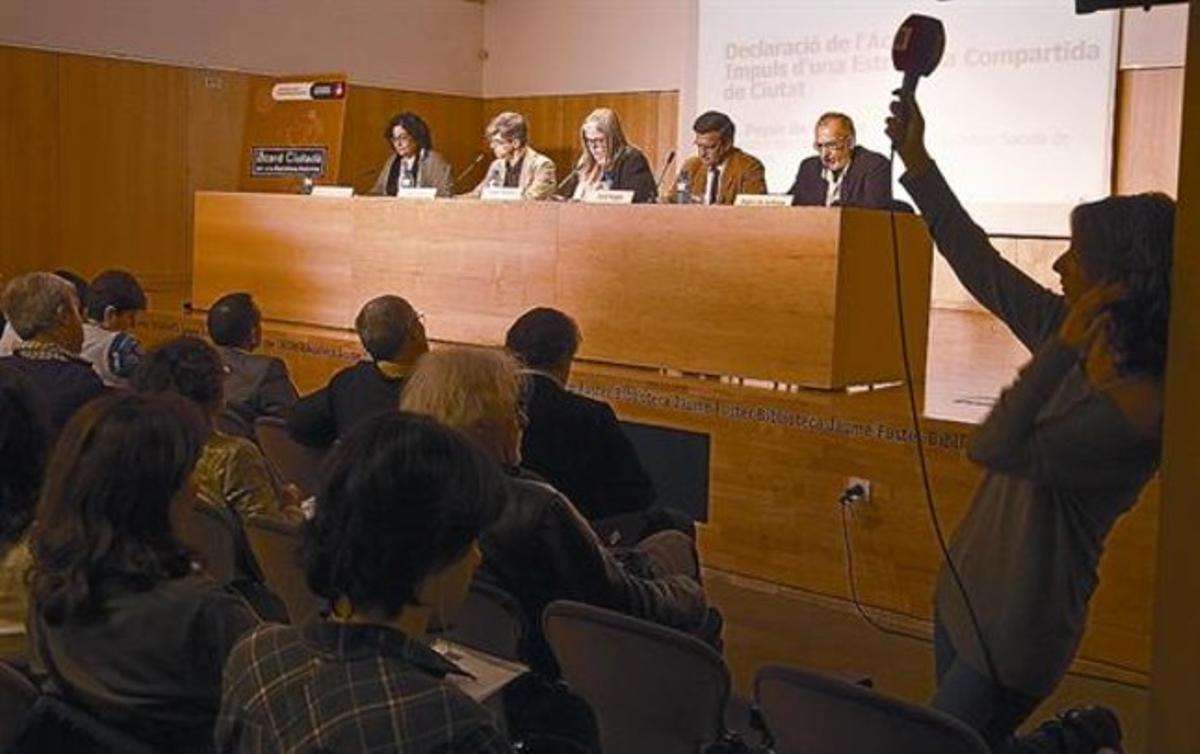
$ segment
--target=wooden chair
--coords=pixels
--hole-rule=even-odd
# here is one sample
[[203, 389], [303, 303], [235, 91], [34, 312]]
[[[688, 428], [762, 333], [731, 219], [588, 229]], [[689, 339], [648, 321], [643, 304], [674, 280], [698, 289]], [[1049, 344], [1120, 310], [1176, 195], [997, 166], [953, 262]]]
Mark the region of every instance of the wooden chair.
[[308, 447], [294, 441], [288, 433], [284, 420], [274, 417], [260, 417], [255, 420], [254, 429], [258, 443], [264, 454], [281, 479], [296, 485], [307, 495], [315, 495], [319, 489], [322, 481], [321, 470], [327, 451]]
[[245, 522], [245, 532], [256, 560], [261, 568], [268, 588], [285, 603], [292, 625], [300, 625], [324, 606], [324, 600], [309, 589], [301, 563], [299, 526], [292, 522], [269, 517], [255, 516]]
[[793, 667], [769, 665], [758, 670], [755, 681], [755, 699], [778, 754], [803, 754], [809, 752], [828, 754], [857, 754], [870, 751], [874, 754], [909, 754], [913, 752], [937, 752], [941, 754], [988, 754], [989, 749], [975, 731], [956, 719], [932, 708], [889, 697], [870, 688]]
[[580, 603], [557, 601], [547, 607], [543, 616], [544, 631], [570, 688], [588, 702], [597, 717], [603, 751], [627, 754], [694, 754], [725, 736], [725, 712], [730, 696], [730, 675], [722, 658], [707, 644], [682, 632], [620, 613]]

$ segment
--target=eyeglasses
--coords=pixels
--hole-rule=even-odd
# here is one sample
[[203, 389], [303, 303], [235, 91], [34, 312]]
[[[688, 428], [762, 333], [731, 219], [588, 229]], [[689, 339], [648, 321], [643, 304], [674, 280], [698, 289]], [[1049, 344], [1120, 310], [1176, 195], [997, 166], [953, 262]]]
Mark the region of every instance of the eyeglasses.
[[399, 144], [400, 143], [413, 142], [414, 140], [412, 136], [406, 133], [398, 135], [394, 135], [390, 138], [390, 142]]
[[849, 139], [845, 138], [835, 139], [822, 142], [814, 142], [813, 147], [815, 152], [834, 151], [839, 151], [845, 148], [849, 144]]
[[587, 147], [598, 147], [607, 145], [607, 137], [589, 138], [585, 137], [584, 142]]
[[509, 138], [501, 136], [494, 136], [489, 139], [489, 144], [492, 146], [499, 146], [507, 144], [516, 140]]

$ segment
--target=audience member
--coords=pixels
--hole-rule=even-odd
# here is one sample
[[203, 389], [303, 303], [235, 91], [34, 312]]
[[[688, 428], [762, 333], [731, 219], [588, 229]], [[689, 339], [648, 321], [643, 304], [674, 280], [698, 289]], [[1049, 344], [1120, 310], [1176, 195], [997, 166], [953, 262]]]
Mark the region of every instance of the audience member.
[[591, 521], [647, 509], [655, 500], [655, 488], [610, 406], [566, 389], [572, 361], [581, 340], [577, 324], [563, 312], [549, 308], [535, 308], [520, 316], [507, 332], [506, 347], [528, 367], [524, 408], [529, 423], [524, 429], [521, 447], [521, 465], [546, 479], [567, 497]]
[[486, 128], [485, 134], [495, 157], [483, 179], [468, 196], [479, 197], [486, 187], [504, 187], [520, 189], [522, 198], [537, 200], [549, 198], [556, 189], [556, 167], [553, 161], [528, 145], [528, 131], [526, 121], [522, 115], [512, 112], [503, 112], [493, 118]]
[[299, 397], [290, 377], [286, 364], [280, 358], [253, 353], [261, 343], [261, 312], [249, 293], [235, 292], [221, 297], [211, 307], [207, 316], [207, 328], [209, 335], [229, 369], [228, 377], [225, 383], [225, 400], [228, 407], [249, 425], [260, 416], [285, 418]]
[[128, 387], [130, 378], [142, 355], [140, 343], [129, 331], [136, 325], [136, 316], [147, 308], [146, 296], [139, 282], [129, 273], [122, 270], [110, 270], [101, 273], [91, 282], [85, 303], [84, 339], [80, 355], [90, 363], [105, 385], [112, 387]]
[[422, 318], [404, 298], [386, 294], [366, 302], [356, 317], [355, 328], [369, 358], [338, 372], [327, 386], [299, 400], [288, 417], [288, 431], [295, 440], [311, 447], [327, 447], [340, 437], [345, 436], [356, 423], [376, 413], [396, 410], [403, 385], [418, 358], [429, 350]]
[[405, 111], [395, 115], [386, 126], [384, 136], [394, 152], [384, 164], [370, 193], [379, 196], [395, 196], [399, 188], [435, 188], [437, 197], [448, 197], [452, 195], [453, 184], [450, 165], [442, 155], [433, 149], [433, 139], [429, 128], [425, 121], [416, 113]]
[[216, 418], [224, 405], [223, 386], [226, 375], [226, 366], [215, 349], [199, 337], [184, 336], [168, 342], [151, 351], [135, 375], [135, 385], [139, 391], [150, 393], [171, 392], [190, 400], [203, 411], [211, 428], [193, 473], [196, 492], [201, 500], [212, 505], [228, 507], [244, 520], [254, 516], [284, 516], [298, 520], [302, 517], [297, 501], [290, 499], [276, 486], [261, 451], [251, 440], [225, 434], [215, 429]]
[[31, 545], [34, 560], [29, 638], [33, 672], [48, 677], [49, 687], [96, 718], [158, 748], [178, 752], [212, 751], [212, 729], [219, 706], [221, 668], [236, 639], [257, 622], [247, 606], [194, 567], [179, 537], [193, 504], [186, 486], [208, 431], [199, 410], [179, 397], [117, 393], [88, 404], [67, 425], [50, 460], [36, 513], [37, 523]]
[[[706, 619], [705, 595], [696, 578], [698, 564], [690, 575], [666, 573], [652, 569], [637, 576], [603, 544], [573, 504], [551, 485], [517, 476], [524, 419], [519, 402], [521, 379], [516, 359], [499, 350], [459, 347], [431, 352], [422, 358], [404, 390], [402, 409], [430, 415], [478, 440], [491, 457], [512, 472], [508, 478], [509, 500], [499, 520], [480, 537], [485, 560], [481, 572], [516, 597], [526, 612], [530, 629], [521, 652], [524, 659], [542, 674], [553, 675], [556, 669], [540, 628], [540, 615], [547, 604], [556, 599], [572, 599], [614, 609], [671, 626], [693, 628]], [[679, 532], [665, 532], [678, 538], [690, 554], [692, 541]]]
[[1063, 679], [1082, 640], [1090, 597], [1098, 582], [1097, 567], [1108, 534], [1156, 472], [1160, 459], [1175, 203], [1163, 194], [1110, 197], [1072, 210], [1070, 245], [1055, 263], [1064, 295], [1053, 294], [1003, 258], [961, 205], [924, 145], [924, 120], [914, 99], [894, 101], [886, 129], [908, 171], [901, 179], [927, 220], [935, 243], [972, 295], [1006, 324], [1033, 356], [978, 428], [966, 452], [985, 471], [971, 505], [951, 539], [949, 555], [955, 570], [941, 569], [935, 591], [935, 666], [938, 689], [931, 704], [976, 728], [997, 752], [1094, 751], [1103, 746], [1120, 749], [1120, 729], [1114, 713], [1101, 707], [1075, 708], [1026, 737], [1014, 732]]
[[0, 365], [6, 365], [28, 375], [43, 396], [47, 408], [52, 434], [56, 436], [72, 415], [84, 404], [104, 392], [104, 385], [88, 363], [79, 356], [84, 337], [77, 294], [71, 284], [51, 273], [35, 272], [15, 278], [6, 286], [0, 304], [16, 333], [24, 342], [17, 346], [11, 356], [0, 358]]
[[432, 650], [422, 637], [435, 610], [452, 610], [465, 598], [472, 574], [481, 559], [477, 541], [480, 531], [495, 519], [503, 505], [504, 487], [499, 471], [469, 440], [425, 417], [393, 412], [362, 421], [334, 452], [325, 486], [319, 494], [314, 520], [304, 526], [304, 567], [310, 587], [333, 604], [331, 616], [315, 616], [302, 626], [265, 626], [240, 640], [225, 667], [223, 700], [215, 735], [219, 753], [308, 751], [505, 752], [512, 750], [489, 713], [446, 679], [463, 673], [452, 661]]
[[[739, 194], [766, 194], [767, 190], [764, 166], [760, 160], [734, 146], [736, 128], [729, 116], [718, 111], [708, 111], [697, 117], [693, 124], [694, 140], [697, 154], [687, 159], [680, 169], [676, 184], [685, 179], [688, 187], [688, 201], [709, 205], [732, 205]], [[664, 186], [662, 190], [674, 192], [677, 186]], [[679, 197], [672, 195], [670, 201], [678, 201]]]
[[559, 196], [578, 200], [587, 198], [599, 190], [609, 189], [634, 191], [633, 203], [653, 202], [656, 194], [656, 183], [647, 159], [641, 150], [627, 142], [617, 114], [609, 108], [600, 108], [591, 112], [584, 121], [580, 130], [582, 152], [571, 174], [558, 189]]
[[[75, 288], [77, 299], [80, 304], [80, 314], [81, 320], [86, 320], [86, 314], [83, 308], [89, 289], [89, 282], [75, 273], [64, 269], [54, 270], [53, 274], [71, 284]], [[23, 341], [9, 322], [3, 322], [3, 330], [0, 334], [0, 357], [11, 356], [16, 348]], [[0, 313], [0, 320], [6, 320], [5, 316]]]
[[842, 206], [887, 209], [892, 203], [891, 165], [887, 157], [857, 145], [854, 123], [850, 117], [841, 113], [829, 112], [821, 115], [816, 124], [814, 147], [817, 154], [802, 161], [793, 184], [788, 193], [792, 195], [794, 205], [813, 206]]
[[26, 574], [31, 563], [27, 538], [49, 450], [49, 437], [40, 394], [27, 376], [12, 369], [0, 366], [0, 658], [24, 665], [26, 656], [26, 622], [28, 606], [28, 589]]

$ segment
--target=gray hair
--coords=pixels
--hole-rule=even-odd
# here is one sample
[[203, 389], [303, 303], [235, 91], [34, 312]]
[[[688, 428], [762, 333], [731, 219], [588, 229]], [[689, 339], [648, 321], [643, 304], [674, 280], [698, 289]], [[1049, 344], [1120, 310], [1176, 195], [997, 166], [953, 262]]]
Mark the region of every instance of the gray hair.
[[59, 322], [65, 312], [79, 309], [79, 304], [74, 286], [50, 272], [34, 272], [15, 278], [5, 287], [0, 303], [0, 307], [18, 335], [23, 339], [28, 340], [53, 327]]
[[521, 114], [513, 112], [502, 112], [494, 117], [488, 124], [485, 130], [485, 135], [490, 138], [497, 136], [502, 138], [515, 140], [524, 146], [527, 142], [527, 124], [525, 119]]
[[475, 431], [514, 415], [520, 404], [524, 381], [519, 364], [513, 356], [499, 349], [478, 347], [458, 346], [436, 350], [423, 355], [406, 381], [401, 400], [400, 409], [431, 416], [447, 426], [469, 432]]

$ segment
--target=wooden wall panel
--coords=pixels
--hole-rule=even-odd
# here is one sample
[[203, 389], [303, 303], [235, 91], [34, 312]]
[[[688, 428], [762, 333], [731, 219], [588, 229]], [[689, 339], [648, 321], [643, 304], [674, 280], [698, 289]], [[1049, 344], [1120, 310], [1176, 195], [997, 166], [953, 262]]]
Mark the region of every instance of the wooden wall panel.
[[1175, 196], [1179, 182], [1179, 165], [1184, 75], [1183, 68], [1166, 68], [1121, 71], [1118, 80], [1115, 176], [1115, 193], [1132, 193], [1155, 190]]
[[188, 261], [188, 169], [187, 114], [188, 80], [186, 69], [83, 56], [61, 55], [60, 60], [60, 92], [58, 129], [61, 260], [88, 277], [107, 267], [123, 267], [138, 276], [152, 299], [159, 295], [176, 298], [190, 276]]
[[58, 106], [58, 64], [56, 54], [0, 46], [0, 126], [0, 163], [3, 167], [3, 177], [0, 181], [0, 279], [37, 269], [53, 268], [58, 262], [58, 142], [56, 129]]

